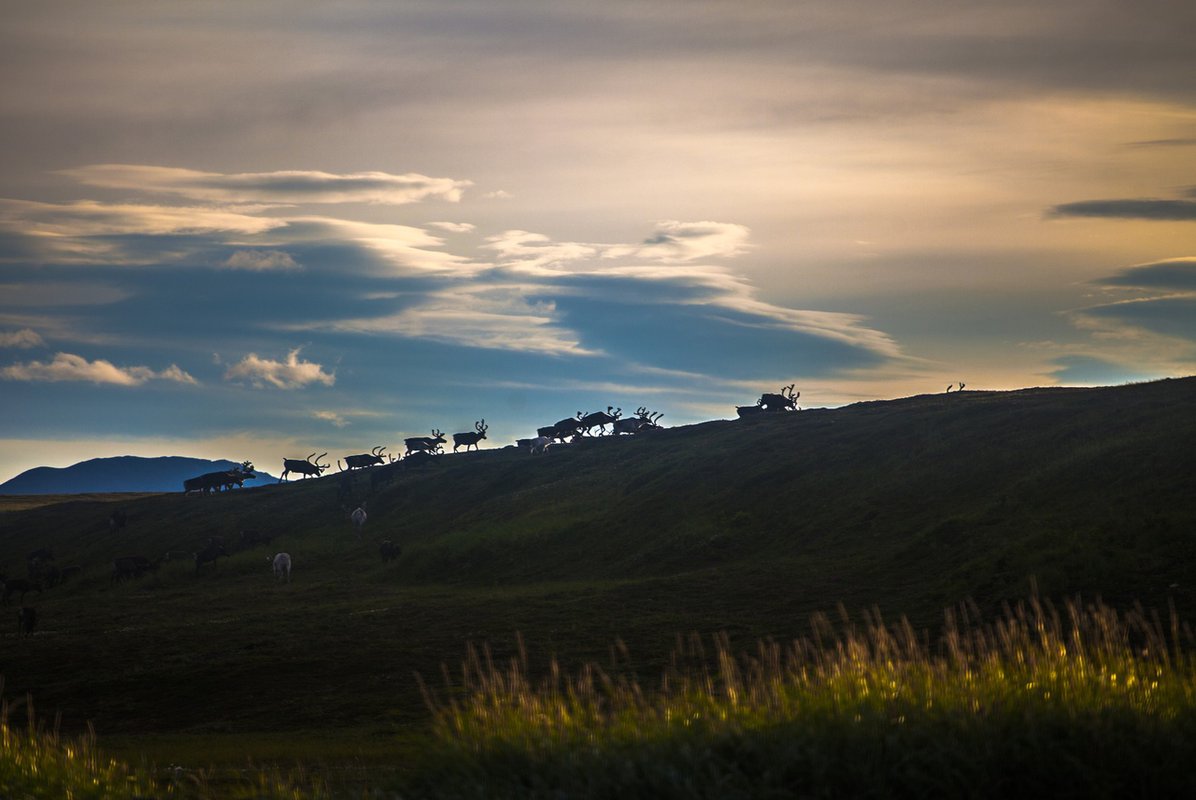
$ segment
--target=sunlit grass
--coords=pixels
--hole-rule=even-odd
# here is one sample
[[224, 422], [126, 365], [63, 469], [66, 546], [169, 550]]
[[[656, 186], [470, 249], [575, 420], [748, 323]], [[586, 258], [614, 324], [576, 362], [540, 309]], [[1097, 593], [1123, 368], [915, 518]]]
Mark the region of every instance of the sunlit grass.
[[10, 724], [13, 707], [6, 701], [0, 701], [0, 797], [5, 800], [53, 798], [67, 800], [144, 800], [148, 798], [267, 798], [281, 800], [316, 800], [328, 796], [319, 782], [302, 774], [286, 775], [274, 768], [248, 769], [234, 778], [210, 775], [204, 771], [166, 770], [162, 772], [133, 767], [121, 761], [104, 756], [97, 747], [94, 730], [80, 737], [69, 738], [61, 736], [56, 727], [49, 729], [38, 723], [26, 700], [22, 704], [29, 723], [22, 725]]
[[944, 635], [932, 643], [905, 622], [889, 626], [873, 613], [858, 624], [815, 616], [809, 637], [787, 643], [761, 642], [751, 654], [735, 655], [725, 637], [716, 637], [706, 646], [698, 636], [678, 641], [671, 668], [650, 688], [630, 674], [617, 654], [613, 670], [590, 665], [571, 675], [552, 662], [544, 678], [532, 678], [525, 654], [498, 665], [485, 649], [471, 649], [459, 675], [440, 694], [425, 686], [438, 746], [426, 777], [440, 796], [635, 795], [690, 797], [758, 796], [773, 791], [832, 796], [868, 794], [1000, 796], [1010, 791], [1110, 795], [1122, 791], [1170, 794], [1194, 785], [1185, 768], [1196, 753], [1196, 671], [1190, 655], [1191, 631], [1173, 621], [1166, 629], [1156, 616], [1070, 602], [1061, 610], [1032, 598], [991, 623], [981, 623], [967, 607], [948, 615]]

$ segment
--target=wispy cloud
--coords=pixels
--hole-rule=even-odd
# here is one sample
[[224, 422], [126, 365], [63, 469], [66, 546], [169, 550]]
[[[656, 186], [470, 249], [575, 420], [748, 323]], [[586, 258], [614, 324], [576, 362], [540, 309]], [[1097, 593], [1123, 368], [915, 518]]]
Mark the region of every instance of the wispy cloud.
[[638, 247], [626, 249], [614, 247], [604, 254], [608, 257], [629, 256], [666, 263], [680, 263], [712, 258], [732, 258], [746, 252], [750, 229], [740, 224], [710, 221], [690, 222], [669, 220], [658, 223], [653, 233]]
[[454, 233], [465, 233], [473, 231], [476, 226], [471, 223], [466, 223], [446, 221], [435, 221], [427, 223], [428, 226]]
[[334, 411], [326, 410], [317, 410], [312, 415], [315, 419], [331, 423], [334, 427], [341, 428], [348, 426], [350, 424], [343, 414]]
[[0, 348], [7, 348], [26, 349], [43, 346], [45, 343], [41, 336], [35, 331], [28, 328], [15, 331], [0, 331]]
[[[1108, 199], [1073, 202], [1054, 206], [1050, 211], [1052, 217], [1080, 217], [1136, 219], [1164, 221], [1196, 221], [1196, 200], [1140, 198]], [[1189, 190], [1186, 194], [1196, 198], [1196, 190]]]
[[257, 272], [298, 270], [303, 267], [289, 254], [280, 250], [254, 250], [246, 249], [234, 252], [226, 259], [219, 263], [221, 267], [226, 269], [245, 270]]
[[138, 386], [152, 380], [161, 380], [193, 385], [198, 384], [194, 378], [174, 364], [161, 371], [156, 371], [144, 366], [119, 367], [106, 360], [100, 359], [91, 362], [80, 356], [67, 353], [58, 353], [50, 363], [34, 361], [26, 363], [18, 363], [0, 370], [0, 377], [11, 380], [42, 382], [76, 381], [125, 386]]
[[256, 387], [270, 386], [281, 389], [295, 389], [314, 384], [332, 386], [335, 382], [335, 373], [325, 372], [321, 364], [300, 359], [299, 355], [301, 347], [290, 351], [284, 362], [260, 357], [255, 353], [248, 354], [225, 372], [224, 379], [230, 381], [246, 380]]
[[562, 325], [554, 302], [528, 300], [522, 287], [479, 282], [427, 294], [419, 303], [398, 313], [378, 317], [299, 326], [293, 329], [322, 329], [378, 335], [392, 335], [457, 344], [471, 347], [550, 355], [593, 356], [598, 352], [582, 346], [577, 333]]
[[85, 185], [101, 188], [172, 194], [195, 200], [219, 203], [269, 203], [292, 204], [313, 203], [330, 204], [359, 203], [399, 205], [434, 199], [457, 202], [471, 182], [449, 178], [436, 178], [415, 173], [395, 174], [374, 171], [343, 174], [304, 170], [228, 174], [159, 166], [124, 164], [97, 164], [60, 171]]

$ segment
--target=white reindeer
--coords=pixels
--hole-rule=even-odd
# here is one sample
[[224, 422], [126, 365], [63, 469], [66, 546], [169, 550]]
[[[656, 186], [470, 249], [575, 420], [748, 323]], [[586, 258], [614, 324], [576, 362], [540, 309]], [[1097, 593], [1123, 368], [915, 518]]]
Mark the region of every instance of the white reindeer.
[[290, 578], [292, 563], [291, 557], [288, 553], [280, 552], [275, 555], [272, 560], [273, 570], [276, 580], [284, 580], [289, 584]]
[[351, 513], [350, 518], [355, 528], [355, 532], [359, 535], [367, 519], [364, 503]]

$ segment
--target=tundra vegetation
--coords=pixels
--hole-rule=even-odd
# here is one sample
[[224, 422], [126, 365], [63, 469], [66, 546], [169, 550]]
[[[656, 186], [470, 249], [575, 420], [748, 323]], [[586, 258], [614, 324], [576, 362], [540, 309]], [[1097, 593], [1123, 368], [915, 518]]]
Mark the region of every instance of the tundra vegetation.
[[[60, 749], [96, 728], [99, 749], [135, 775], [195, 796], [397, 796], [534, 796], [576, 795], [592, 785], [592, 796], [756, 796], [786, 785], [811, 794], [973, 795], [1191, 795], [1195, 672], [1185, 620], [1196, 619], [1196, 502], [1189, 479], [1196, 471], [1195, 379], [1103, 389], [951, 393], [658, 430], [647, 436], [604, 436], [538, 459], [514, 448], [429, 458], [369, 494], [370, 520], [359, 541], [345, 521], [335, 476], [214, 495], [14, 499], [0, 510], [0, 572], [20, 574], [37, 546], [84, 569], [71, 580], [25, 599], [39, 611], [35, 635], [18, 639], [14, 606], [0, 641], [9, 698], [31, 697], [56, 724]], [[197, 552], [213, 535], [232, 543], [242, 529], [265, 533], [302, 565], [289, 584], [277, 584], [254, 547], [234, 548], [214, 572], [175, 557], [133, 580], [110, 581], [113, 559], [135, 553]], [[113, 537], [106, 520], [118, 503], [137, 522]], [[27, 702], [10, 708], [9, 730], [28, 731]], [[382, 541], [402, 546], [397, 559], [379, 558]], [[260, 776], [281, 788], [250, 791]]]

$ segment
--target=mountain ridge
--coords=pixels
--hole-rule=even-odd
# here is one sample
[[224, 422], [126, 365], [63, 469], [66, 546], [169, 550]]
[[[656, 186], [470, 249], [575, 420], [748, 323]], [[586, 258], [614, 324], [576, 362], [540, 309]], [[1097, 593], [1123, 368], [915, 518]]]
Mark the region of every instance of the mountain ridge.
[[[147, 457], [125, 455], [90, 459], [65, 467], [36, 467], [25, 471], [0, 485], [0, 494], [9, 495], [66, 494], [141, 492], [168, 492], [181, 491], [183, 480], [205, 473], [229, 469], [238, 466], [238, 462], [227, 460], [212, 460], [181, 456]], [[246, 481], [246, 485], [259, 485], [277, 478], [262, 472], [255, 472], [259, 476], [253, 481]]]

